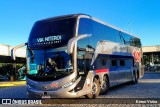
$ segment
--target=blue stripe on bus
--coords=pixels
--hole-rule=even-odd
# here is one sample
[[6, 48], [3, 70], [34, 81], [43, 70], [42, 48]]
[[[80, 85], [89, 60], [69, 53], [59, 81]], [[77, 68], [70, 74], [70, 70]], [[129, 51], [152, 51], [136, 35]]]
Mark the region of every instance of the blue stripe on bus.
[[128, 70], [130, 70], [132, 68], [130, 67], [125, 68], [127, 67], [123, 68], [110, 68], [109, 70], [110, 72], [115, 71]]

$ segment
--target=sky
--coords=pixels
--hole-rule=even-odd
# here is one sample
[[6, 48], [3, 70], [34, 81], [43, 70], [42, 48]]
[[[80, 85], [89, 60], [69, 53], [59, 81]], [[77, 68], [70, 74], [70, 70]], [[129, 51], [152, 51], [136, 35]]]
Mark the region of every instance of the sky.
[[0, 44], [4, 44], [8, 45], [15, 46], [28, 41], [28, 37], [30, 33], [30, 31], [35, 21], [50, 17], [64, 15], [69, 14], [82, 13], [90, 15], [103, 21], [119, 28], [123, 30], [131, 33], [134, 35], [138, 36], [141, 40], [143, 46], [147, 46], [160, 45], [160, 0], [0, 0]]

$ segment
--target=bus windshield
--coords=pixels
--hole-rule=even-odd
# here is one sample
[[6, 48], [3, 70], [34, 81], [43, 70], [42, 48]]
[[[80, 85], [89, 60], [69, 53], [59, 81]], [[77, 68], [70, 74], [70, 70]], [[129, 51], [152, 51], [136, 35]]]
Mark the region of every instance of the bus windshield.
[[67, 44], [70, 39], [74, 37], [75, 33], [76, 18], [54, 18], [56, 19], [51, 18], [51, 19], [37, 21], [34, 25], [31, 31], [28, 41], [28, 60], [30, 61], [27, 61], [28, 65], [28, 78], [38, 81], [51, 81], [59, 79], [70, 74], [71, 74], [73, 68], [72, 65], [71, 56], [67, 54], [66, 49], [67, 51]]
[[35, 23], [31, 31], [28, 41], [28, 46], [33, 49], [47, 48], [51, 47], [54, 48], [61, 47], [68, 44], [69, 39], [71, 39], [74, 35], [76, 22], [76, 18], [67, 18], [65, 19], [50, 19], [46, 20], [38, 21]]
[[[28, 77], [34, 80], [41, 81], [45, 81], [56, 80], [64, 77], [72, 73], [73, 72], [73, 68], [72, 63], [70, 56], [66, 53], [65, 49], [67, 48], [63, 47], [60, 47], [62, 48], [54, 49], [45, 49], [28, 51], [29, 57], [29, 73]], [[30, 52], [32, 52], [32, 56], [31, 54]]]

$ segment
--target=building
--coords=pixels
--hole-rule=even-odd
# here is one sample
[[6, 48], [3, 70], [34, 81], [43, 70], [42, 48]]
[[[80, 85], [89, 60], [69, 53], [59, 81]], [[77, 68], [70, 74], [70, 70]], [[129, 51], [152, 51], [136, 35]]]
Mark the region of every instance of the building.
[[21, 48], [16, 51], [16, 55], [17, 57], [16, 61], [13, 61], [11, 58], [11, 49], [14, 47], [12, 46], [1, 44], [0, 44], [0, 63], [11, 63], [15, 62], [18, 63], [25, 63], [26, 57], [26, 49], [25, 48]]
[[25, 48], [21, 48], [16, 51], [16, 61], [12, 60], [11, 57], [11, 51], [13, 47], [13, 46], [6, 45], [2, 44], [0, 44], [0, 75], [3, 76], [9, 77], [6, 75], [15, 75], [16, 78], [16, 73], [20, 67], [21, 68], [26, 62], [26, 50]]
[[153, 65], [157, 64], [156, 65], [160, 64], [160, 45], [158, 46], [146, 46], [142, 47], [143, 55], [143, 59], [145, 67], [146, 66], [149, 64], [149, 65], [153, 64]]

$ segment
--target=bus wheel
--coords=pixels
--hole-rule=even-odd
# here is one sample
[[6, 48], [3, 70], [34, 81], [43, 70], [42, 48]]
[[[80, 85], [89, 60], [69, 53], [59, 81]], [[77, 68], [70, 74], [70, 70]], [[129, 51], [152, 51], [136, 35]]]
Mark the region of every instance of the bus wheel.
[[109, 89], [109, 81], [107, 77], [108, 76], [104, 76], [103, 78], [103, 82], [101, 86], [101, 94], [106, 94]]
[[94, 77], [92, 88], [92, 92], [91, 93], [86, 95], [86, 97], [92, 99], [90, 98], [94, 98], [98, 97], [98, 96], [100, 92], [100, 87], [99, 80], [95, 78]]
[[138, 82], [138, 72], [136, 71], [134, 72], [133, 73], [133, 81], [132, 79], [133, 84], [139, 83]]

